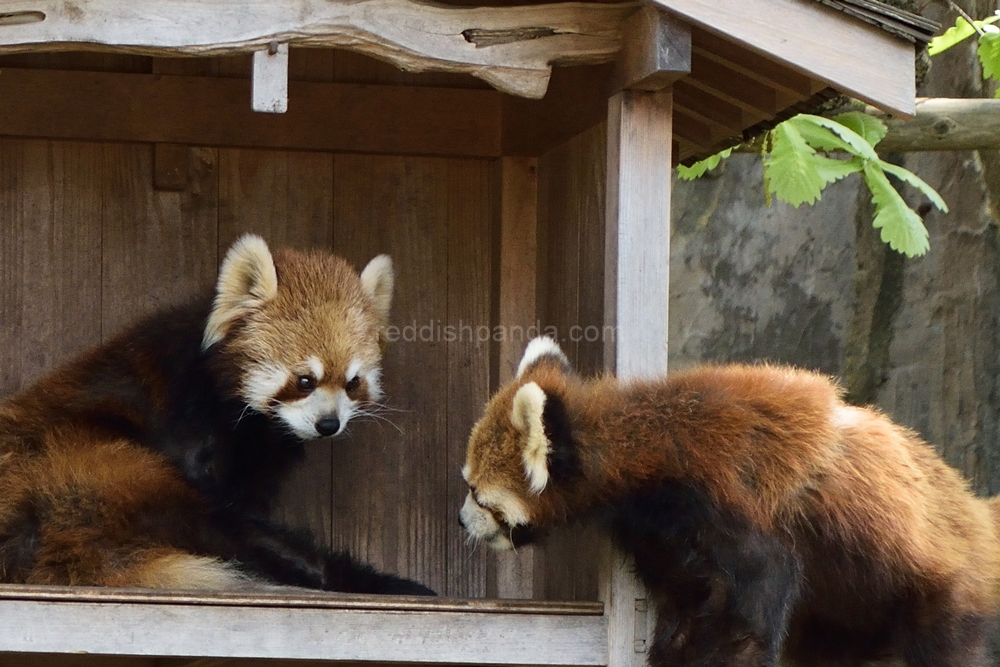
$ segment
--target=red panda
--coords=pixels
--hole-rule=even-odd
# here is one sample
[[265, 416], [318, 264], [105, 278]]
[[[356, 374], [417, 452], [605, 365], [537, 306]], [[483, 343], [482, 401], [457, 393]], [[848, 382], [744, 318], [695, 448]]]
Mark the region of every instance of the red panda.
[[470, 490], [459, 517], [472, 538], [503, 550], [531, 541], [548, 527], [579, 518], [598, 522], [635, 561], [636, 571], [649, 590], [658, 616], [648, 662], [654, 667], [715, 666], [761, 667], [782, 664], [807, 666], [893, 657], [912, 667], [987, 667], [987, 630], [997, 612], [1000, 572], [997, 501], [976, 498], [962, 479], [925, 443], [875, 410], [846, 405], [837, 386], [819, 374], [785, 367], [737, 365], [700, 367], [658, 379], [619, 381], [611, 377], [585, 379], [575, 375], [555, 341], [544, 338], [530, 342], [515, 380], [495, 393], [471, 434], [463, 473]]
[[302, 458], [305, 440], [336, 435], [380, 398], [381, 337], [390, 307], [393, 284], [392, 261], [385, 255], [374, 258], [359, 276], [344, 260], [326, 253], [270, 249], [261, 238], [247, 234], [229, 248], [215, 288], [182, 306], [158, 312], [0, 403], [0, 582], [11, 583], [221, 589], [264, 587], [273, 584], [365, 593], [434, 594], [418, 583], [377, 571], [347, 555], [320, 548], [309, 535], [289, 530], [264, 518], [285, 473]]

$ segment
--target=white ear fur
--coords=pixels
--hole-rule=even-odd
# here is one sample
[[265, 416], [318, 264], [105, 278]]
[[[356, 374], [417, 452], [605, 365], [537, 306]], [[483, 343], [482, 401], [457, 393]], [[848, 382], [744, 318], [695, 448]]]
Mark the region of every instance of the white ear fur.
[[517, 392], [513, 400], [511, 419], [514, 426], [524, 437], [524, 446], [522, 457], [526, 477], [529, 483], [529, 490], [535, 494], [540, 494], [546, 486], [549, 479], [547, 460], [551, 445], [544, 432], [543, 415], [546, 398], [545, 392], [533, 381], [521, 387]]
[[554, 356], [558, 358], [562, 364], [569, 366], [569, 361], [555, 340], [547, 336], [533, 338], [529, 343], [519, 364], [516, 377], [520, 377], [524, 372], [541, 358], [547, 356]]
[[236, 241], [229, 249], [223, 261], [218, 278], [213, 309], [207, 322], [203, 336], [202, 348], [206, 349], [222, 339], [234, 320], [273, 298], [277, 292], [277, 276], [272, 256], [266, 243], [261, 237], [251, 234], [246, 234]]
[[366, 265], [360, 276], [364, 292], [372, 301], [383, 326], [388, 323], [394, 285], [394, 272], [391, 258], [387, 255], [383, 254], [375, 257]]

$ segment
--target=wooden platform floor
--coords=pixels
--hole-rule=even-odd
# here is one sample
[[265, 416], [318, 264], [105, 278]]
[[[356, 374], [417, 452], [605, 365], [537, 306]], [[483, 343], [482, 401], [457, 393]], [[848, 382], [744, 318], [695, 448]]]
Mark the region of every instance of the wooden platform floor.
[[[599, 666], [607, 663], [607, 627], [602, 603], [363, 596], [302, 591], [244, 594], [1, 585], [0, 612], [5, 627], [0, 636], [0, 665], [107, 665], [113, 667], [137, 664], [215, 666], [229, 663], [194, 659], [264, 658], [269, 659], [379, 663]], [[96, 660], [96, 656], [186, 657], [191, 661], [124, 661]], [[96, 661], [57, 661], [53, 654], [90, 654]]]

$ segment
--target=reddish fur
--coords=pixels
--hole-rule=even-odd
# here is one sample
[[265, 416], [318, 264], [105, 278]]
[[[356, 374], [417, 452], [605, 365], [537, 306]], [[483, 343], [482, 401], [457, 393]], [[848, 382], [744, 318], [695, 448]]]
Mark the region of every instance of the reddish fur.
[[[941, 623], [941, 619], [992, 617], [997, 611], [1000, 578], [999, 501], [975, 498], [959, 475], [914, 434], [871, 409], [847, 413], [849, 424], [839, 424], [837, 411], [847, 409], [836, 386], [824, 377], [810, 372], [767, 366], [702, 367], [657, 380], [621, 382], [609, 377], [586, 380], [564, 371], [560, 364], [542, 362], [496, 394], [474, 431], [468, 447], [468, 482], [479, 491], [501, 488], [512, 492], [527, 505], [531, 526], [538, 528], [585, 515], [666, 480], [683, 480], [703, 490], [714, 505], [747, 521], [763, 534], [777, 536], [801, 564], [804, 590], [791, 622], [789, 651], [809, 657], [810, 647], [796, 640], [797, 621], [814, 613], [852, 627], [884, 622], [896, 602], [906, 600], [917, 625]], [[566, 407], [582, 474], [563, 483], [553, 482], [538, 496], [528, 492], [520, 457], [521, 440], [510, 421], [510, 407], [517, 388], [532, 380], [550, 397], [558, 397]], [[977, 664], [980, 647], [970, 647], [968, 665]]]

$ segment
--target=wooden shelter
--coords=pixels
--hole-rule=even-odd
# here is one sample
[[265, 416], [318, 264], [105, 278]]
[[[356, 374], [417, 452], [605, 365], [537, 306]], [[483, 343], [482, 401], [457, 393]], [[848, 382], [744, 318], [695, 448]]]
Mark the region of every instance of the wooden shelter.
[[446, 597], [420, 601], [341, 596], [240, 596], [0, 587], [0, 649], [19, 665], [63, 664], [57, 653], [124, 654], [145, 667], [164, 657], [277, 658], [345, 661], [640, 666], [650, 626], [643, 595], [608, 546], [588, 531], [565, 531], [546, 546], [503, 557], [469, 549], [455, 516], [466, 490], [459, 474], [467, 433], [492, 388], [510, 376], [533, 326], [555, 328], [572, 360], [585, 370], [635, 375], [666, 371], [671, 166], [676, 162], [713, 151], [837, 91], [904, 118], [914, 112], [914, 40], [926, 37], [928, 22], [870, 0], [667, 0], [482, 7], [424, 4], [406, 0], [6, 0], [0, 6], [0, 325], [0, 393], [11, 392], [129, 320], [213, 280], [222, 251], [243, 231], [258, 231], [275, 244], [330, 247], [359, 265], [380, 251], [394, 255], [399, 278], [394, 313], [397, 329], [384, 366], [395, 427], [369, 423], [348, 439], [314, 444], [308, 465], [289, 484], [280, 515], [331, 545], [428, 584]]

